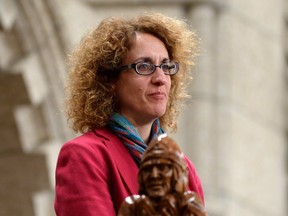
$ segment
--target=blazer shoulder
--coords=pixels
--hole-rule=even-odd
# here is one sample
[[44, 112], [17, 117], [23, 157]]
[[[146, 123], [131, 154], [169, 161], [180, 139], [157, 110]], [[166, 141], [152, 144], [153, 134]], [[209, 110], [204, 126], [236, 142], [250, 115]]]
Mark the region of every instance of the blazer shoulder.
[[104, 128], [105, 129], [98, 129], [91, 131], [85, 133], [70, 140], [65, 143], [64, 144], [62, 148], [66, 148], [72, 146], [77, 147], [75, 146], [84, 147], [99, 145], [106, 145], [107, 141], [119, 142], [119, 141], [115, 134], [108, 129]]
[[114, 144], [119, 145], [117, 138], [115, 142], [111, 142], [111, 139], [115, 139], [112, 137], [115, 136], [112, 132], [106, 131], [105, 132], [94, 130], [96, 131], [91, 131], [74, 138], [67, 142], [61, 147], [58, 158], [58, 161], [72, 160], [79, 161], [79, 160], [84, 161], [94, 161], [94, 163], [101, 164], [107, 166], [112, 160], [114, 154], [110, 146]]

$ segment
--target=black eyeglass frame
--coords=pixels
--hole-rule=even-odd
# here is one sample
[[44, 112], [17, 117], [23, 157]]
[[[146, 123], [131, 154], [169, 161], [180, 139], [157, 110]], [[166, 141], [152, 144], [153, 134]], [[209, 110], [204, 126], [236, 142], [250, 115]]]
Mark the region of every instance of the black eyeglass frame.
[[[169, 75], [171, 76], [176, 74], [179, 70], [179, 64], [180, 63], [172, 61], [174, 62], [164, 62], [159, 65], [157, 65], [147, 62], [140, 62], [127, 65], [124, 65], [120, 67], [120, 70], [123, 70], [134, 69], [135, 72], [139, 75], [141, 75], [146, 76], [151, 74], [155, 72], [157, 67], [161, 68], [161, 69], [164, 73], [165, 75]], [[138, 71], [136, 66], [140, 64], [143, 64], [141, 63], [146, 63], [151, 65], [153, 66], [153, 70], [151, 70], [151, 72], [146, 74], [145, 72], [145, 74], [141, 73]], [[162, 65], [167, 65], [172, 64], [170, 63], [175, 64], [172, 66], [176, 66], [175, 70], [177, 71], [175, 73], [171, 73], [164, 71], [162, 67], [164, 66]]]

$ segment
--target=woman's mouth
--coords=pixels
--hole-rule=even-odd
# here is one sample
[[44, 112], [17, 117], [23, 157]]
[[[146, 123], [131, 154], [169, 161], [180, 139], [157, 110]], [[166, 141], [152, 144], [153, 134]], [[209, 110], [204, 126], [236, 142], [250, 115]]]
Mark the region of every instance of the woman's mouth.
[[157, 100], [161, 100], [166, 99], [166, 93], [164, 92], [154, 92], [147, 95], [152, 98]]

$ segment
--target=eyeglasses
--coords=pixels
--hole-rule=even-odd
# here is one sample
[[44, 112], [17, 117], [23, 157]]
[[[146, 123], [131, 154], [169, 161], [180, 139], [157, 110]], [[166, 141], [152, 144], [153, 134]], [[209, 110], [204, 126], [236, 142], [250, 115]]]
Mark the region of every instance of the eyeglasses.
[[139, 63], [135, 63], [128, 65], [121, 66], [121, 68], [122, 70], [129, 69], [133, 68], [137, 74], [142, 75], [149, 75], [153, 73], [156, 69], [157, 67], [161, 68], [166, 75], [172, 75], [176, 74], [179, 70], [179, 64], [176, 62], [165, 62], [159, 65], [155, 65], [149, 62], [137, 62]]

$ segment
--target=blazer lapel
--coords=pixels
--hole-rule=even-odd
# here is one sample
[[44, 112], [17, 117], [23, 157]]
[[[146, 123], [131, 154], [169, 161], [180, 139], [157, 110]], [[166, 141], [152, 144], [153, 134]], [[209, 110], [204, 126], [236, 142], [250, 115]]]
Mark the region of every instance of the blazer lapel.
[[137, 194], [138, 192], [138, 182], [137, 177], [139, 168], [133, 158], [130, 154], [128, 150], [117, 136], [109, 130], [107, 129], [104, 129], [95, 131], [98, 134], [105, 138], [105, 142], [113, 157], [118, 168], [118, 170], [122, 178], [123, 182], [123, 183], [127, 188], [130, 194]]

